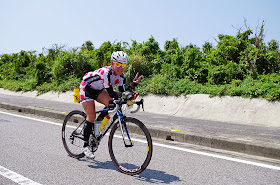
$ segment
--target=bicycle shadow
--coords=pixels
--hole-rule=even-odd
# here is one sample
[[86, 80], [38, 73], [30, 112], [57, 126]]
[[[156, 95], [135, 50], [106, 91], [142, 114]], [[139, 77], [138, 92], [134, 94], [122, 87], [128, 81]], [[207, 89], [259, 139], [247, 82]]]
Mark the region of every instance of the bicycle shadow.
[[180, 178], [174, 175], [168, 174], [166, 172], [157, 170], [149, 169], [145, 169], [141, 174], [133, 176], [138, 180], [141, 181], [143, 181], [156, 184], [169, 184], [173, 182], [182, 182], [182, 180], [180, 180]]
[[[169, 184], [173, 182], [182, 182], [179, 177], [169, 174], [163, 171], [155, 170], [147, 168], [141, 174], [132, 176], [137, 180], [157, 184]], [[112, 161], [101, 162], [96, 160], [94, 161], [90, 161], [92, 164], [87, 166], [94, 169], [107, 169], [114, 170], [118, 172], [119, 172], [113, 164]], [[86, 160], [85, 160], [83, 160], [88, 162], [90, 162]]]

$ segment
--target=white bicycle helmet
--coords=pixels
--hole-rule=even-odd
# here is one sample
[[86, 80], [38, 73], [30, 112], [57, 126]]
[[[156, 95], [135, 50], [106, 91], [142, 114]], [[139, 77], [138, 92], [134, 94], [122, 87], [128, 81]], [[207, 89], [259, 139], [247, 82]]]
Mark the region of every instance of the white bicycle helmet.
[[122, 51], [115, 51], [117, 52], [113, 52], [111, 56], [111, 61], [116, 62], [122, 63], [123, 64], [127, 64], [129, 60], [128, 55]]

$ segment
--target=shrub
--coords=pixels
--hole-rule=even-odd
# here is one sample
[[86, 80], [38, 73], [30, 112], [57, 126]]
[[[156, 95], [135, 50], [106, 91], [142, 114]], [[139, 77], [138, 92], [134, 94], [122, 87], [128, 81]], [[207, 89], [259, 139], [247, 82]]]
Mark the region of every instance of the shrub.
[[[131, 47], [127, 42], [104, 42], [99, 48], [95, 48], [93, 42], [87, 41], [79, 48], [72, 48], [67, 50], [65, 46], [54, 45], [49, 49], [43, 49], [43, 52], [37, 55], [34, 51], [22, 51], [18, 53], [8, 54], [4, 54], [0, 56], [0, 87], [8, 88], [14, 90], [32, 90], [36, 89], [41, 92], [45, 92], [51, 90], [63, 91], [70, 90], [75, 86], [79, 85], [80, 81], [84, 74], [107, 65], [111, 65], [110, 57], [113, 51], [122, 50], [128, 53], [130, 60], [125, 73], [128, 85], [138, 72], [144, 76], [138, 88], [138, 90], [145, 94], [183, 95], [200, 93], [209, 94], [212, 96], [239, 96], [251, 98], [256, 97], [261, 97], [272, 101], [279, 100], [279, 90], [280, 78], [279, 74], [280, 64], [280, 60], [279, 41], [273, 40], [265, 44], [260, 36], [251, 37], [252, 31], [248, 30], [238, 33], [234, 36], [219, 34], [215, 48], [210, 42], [205, 42], [201, 49], [192, 43], [182, 48], [177, 40], [165, 41], [164, 50], [161, 50], [157, 41], [151, 36], [146, 42], [138, 43], [133, 39]], [[263, 25], [260, 34], [254, 35], [261, 35], [263, 32]]]

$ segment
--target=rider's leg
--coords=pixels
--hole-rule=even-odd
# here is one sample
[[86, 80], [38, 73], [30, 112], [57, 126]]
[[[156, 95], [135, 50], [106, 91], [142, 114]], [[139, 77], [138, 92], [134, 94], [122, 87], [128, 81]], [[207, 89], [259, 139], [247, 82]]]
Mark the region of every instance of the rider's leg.
[[[82, 105], [84, 109], [87, 116], [86, 123], [86, 127], [84, 130], [84, 147], [86, 147], [88, 146], [88, 142], [90, 135], [91, 132], [93, 127], [93, 124], [96, 118], [95, 103], [94, 101], [86, 101], [82, 103]], [[97, 100], [97, 101], [107, 106], [109, 105], [109, 101], [114, 99], [111, 98], [106, 90], [104, 90], [98, 95]]]
[[[100, 103], [104, 104], [106, 109], [107, 106], [108, 108], [109, 103], [110, 105], [113, 104], [113, 99], [111, 98], [106, 90], [103, 91], [105, 92], [101, 92], [103, 93], [99, 96], [98, 97], [97, 101]], [[103, 120], [106, 115], [108, 115], [108, 111], [104, 111], [100, 113], [96, 120], [101, 121]]]
[[109, 101], [111, 100], [112, 102], [113, 98], [110, 97], [107, 91], [107, 90], [104, 89], [98, 96], [97, 99], [98, 102], [104, 104], [107, 108], [109, 105]]
[[95, 108], [95, 102], [93, 101], [85, 101], [87, 102], [83, 102], [82, 105], [84, 109], [87, 116], [86, 121], [86, 126], [84, 130], [84, 147], [87, 147], [88, 146], [88, 142], [90, 135], [90, 134], [92, 130], [94, 121], [96, 117]]
[[90, 147], [89, 146], [89, 140], [90, 134], [92, 130], [94, 121], [96, 116], [95, 109], [95, 102], [93, 101], [85, 101], [87, 102], [83, 102], [82, 105], [84, 109], [87, 116], [86, 123], [85, 121], [86, 126], [84, 130], [84, 146], [83, 151], [87, 158], [94, 159], [95, 157]]
[[[108, 102], [113, 100], [109, 95], [107, 91], [105, 90], [103, 90], [102, 93], [100, 93], [97, 99], [98, 102], [104, 104], [107, 108], [109, 103]], [[107, 114], [108, 116], [108, 111], [103, 111], [105, 112], [101, 112], [97, 118], [98, 121], [102, 121]]]
[[[88, 158], [94, 159], [95, 157], [90, 147], [89, 146], [89, 140], [90, 134], [94, 125], [95, 117], [96, 119], [95, 102], [93, 101], [86, 101], [82, 103], [82, 105], [83, 107], [87, 116], [86, 122], [86, 126], [84, 130], [84, 146], [83, 150], [85, 154]], [[106, 90], [103, 90], [103, 91], [99, 93], [98, 97], [95, 99], [99, 102], [107, 106], [109, 105], [109, 101], [110, 101], [114, 100], [111, 98]]]
[[93, 101], [85, 101], [87, 102], [83, 102], [82, 105], [84, 109], [87, 116], [87, 119], [86, 120], [92, 123], [93, 123], [96, 117], [95, 106], [95, 102]]

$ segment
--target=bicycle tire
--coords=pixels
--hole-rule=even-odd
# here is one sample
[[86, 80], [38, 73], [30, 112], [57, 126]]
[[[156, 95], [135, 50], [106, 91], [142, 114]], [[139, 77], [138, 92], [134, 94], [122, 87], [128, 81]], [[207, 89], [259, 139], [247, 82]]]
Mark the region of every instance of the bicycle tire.
[[82, 150], [84, 142], [83, 137], [83, 131], [84, 123], [86, 119], [86, 114], [83, 112], [78, 110], [74, 110], [69, 113], [64, 120], [62, 128], [62, 139], [64, 147], [67, 152], [71, 157], [76, 158], [81, 158], [85, 156], [85, 155]]
[[[112, 128], [110, 134], [108, 142], [109, 152], [112, 161], [116, 168], [123, 173], [130, 175], [134, 175], [138, 174], [142, 172], [146, 169], [150, 162], [152, 155], [153, 149], [152, 140], [149, 132], [145, 125], [137, 119], [128, 117], [123, 120], [123, 125], [126, 125], [128, 132], [134, 146], [126, 147], [124, 143], [122, 136], [118, 136], [118, 134], [121, 135], [120, 126], [119, 122], [115, 123]], [[128, 140], [127, 133], [124, 128], [125, 139]]]

